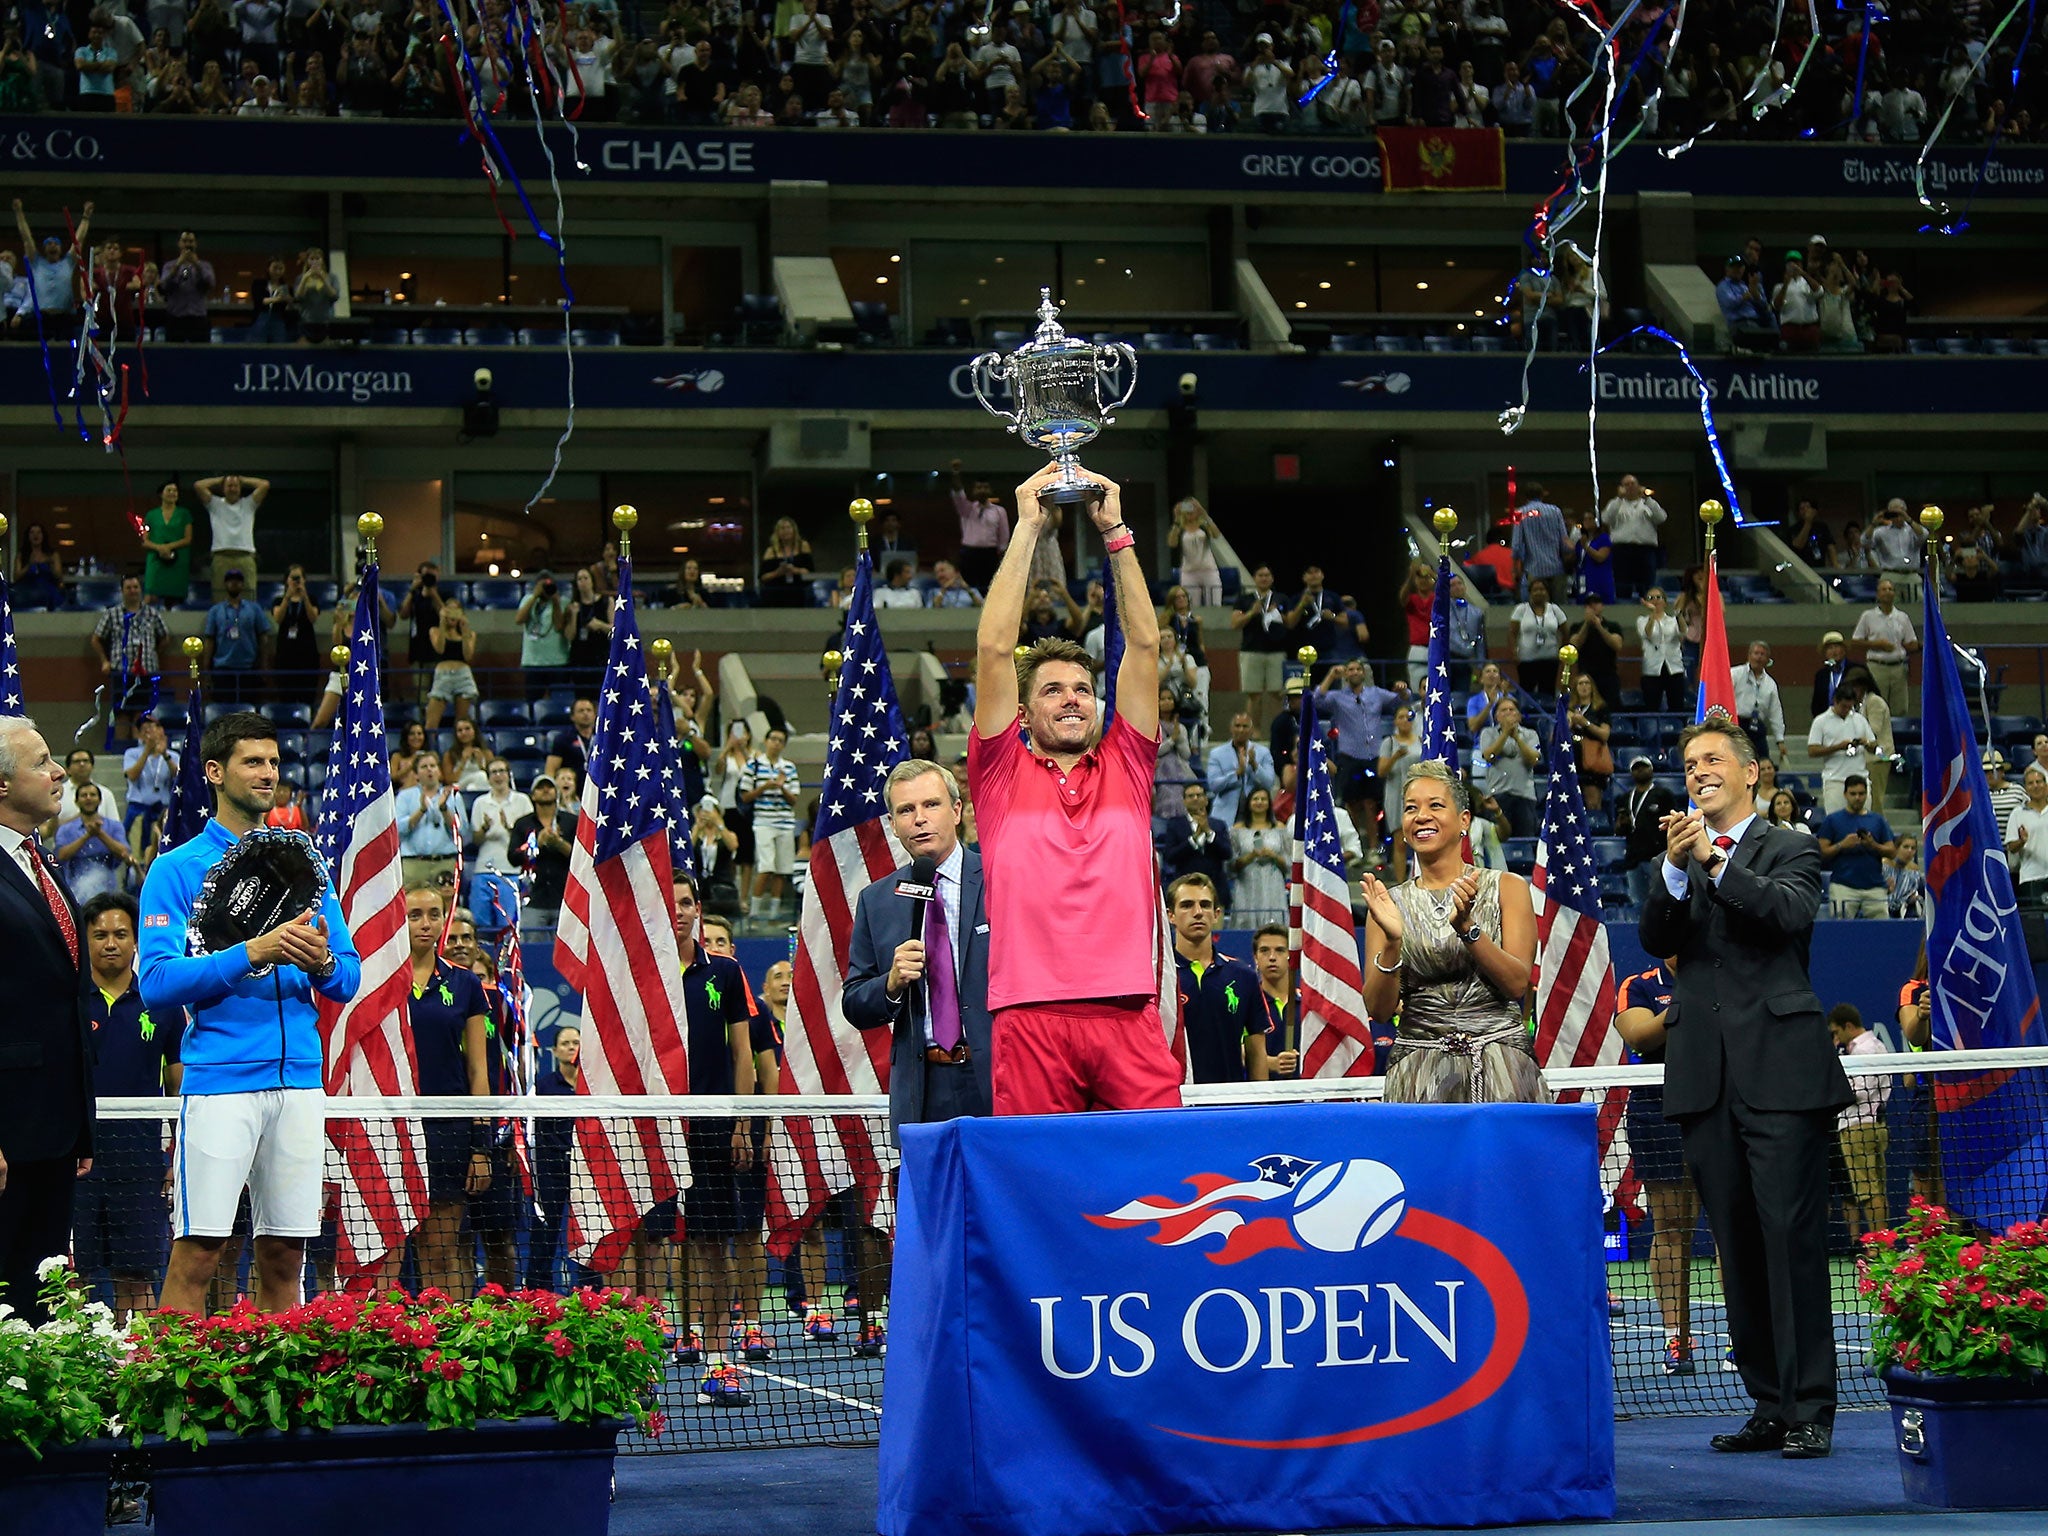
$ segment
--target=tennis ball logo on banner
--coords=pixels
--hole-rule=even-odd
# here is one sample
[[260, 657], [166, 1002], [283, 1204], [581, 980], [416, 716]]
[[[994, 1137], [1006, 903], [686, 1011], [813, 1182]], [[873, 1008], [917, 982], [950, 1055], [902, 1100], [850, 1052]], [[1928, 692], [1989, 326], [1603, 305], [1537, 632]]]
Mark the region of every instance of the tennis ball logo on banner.
[[[1456, 1222], [1414, 1206], [1401, 1174], [1385, 1162], [1360, 1158], [1323, 1160], [1276, 1154], [1256, 1159], [1244, 1174], [1198, 1173], [1186, 1179], [1194, 1198], [1148, 1194], [1087, 1221], [1108, 1231], [1142, 1233], [1151, 1245], [1184, 1250], [1226, 1269], [1258, 1261], [1244, 1284], [1186, 1288], [1185, 1295], [1133, 1289], [1116, 1296], [1033, 1297], [1043, 1369], [1061, 1380], [1140, 1377], [1162, 1365], [1162, 1351], [1175, 1351], [1202, 1373], [1418, 1365], [1445, 1378], [1445, 1391], [1428, 1402], [1376, 1422], [1300, 1439], [1245, 1439], [1156, 1424], [1162, 1432], [1212, 1443], [1259, 1449], [1327, 1447], [1404, 1434], [1446, 1421], [1486, 1400], [1509, 1378], [1528, 1338], [1530, 1308], [1520, 1276], [1494, 1242]], [[1463, 1344], [1480, 1297], [1491, 1314], [1491, 1338], [1475, 1369]], [[1452, 1261], [1461, 1277], [1449, 1279], [1416, 1247]]]

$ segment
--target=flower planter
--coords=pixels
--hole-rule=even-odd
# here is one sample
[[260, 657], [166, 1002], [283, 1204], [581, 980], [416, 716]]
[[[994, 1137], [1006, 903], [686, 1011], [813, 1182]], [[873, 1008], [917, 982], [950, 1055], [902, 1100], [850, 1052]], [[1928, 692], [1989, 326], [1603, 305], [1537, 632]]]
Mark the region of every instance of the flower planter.
[[1905, 1495], [1915, 1502], [1945, 1508], [2024, 1508], [2048, 1506], [2048, 1459], [2041, 1451], [2048, 1443], [2048, 1377], [1966, 1377], [1917, 1374], [1889, 1365], [1882, 1372], [1889, 1395]]
[[553, 1536], [606, 1536], [618, 1421], [571, 1425], [544, 1418], [480, 1422], [474, 1430], [441, 1430], [416, 1426], [349, 1426], [326, 1432], [217, 1436], [201, 1449], [150, 1439], [152, 1502], [157, 1536], [359, 1536], [368, 1527], [420, 1531], [538, 1531]]
[[101, 1536], [105, 1528], [110, 1460], [122, 1442], [98, 1440], [44, 1448], [40, 1461], [17, 1445], [0, 1450], [0, 1536]]

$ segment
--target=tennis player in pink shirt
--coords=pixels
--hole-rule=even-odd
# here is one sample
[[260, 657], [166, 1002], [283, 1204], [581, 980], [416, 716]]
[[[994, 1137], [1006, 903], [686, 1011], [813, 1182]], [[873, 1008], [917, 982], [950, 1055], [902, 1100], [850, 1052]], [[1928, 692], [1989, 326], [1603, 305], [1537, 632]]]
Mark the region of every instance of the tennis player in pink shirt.
[[1087, 507], [1112, 562], [1125, 648], [1117, 679], [1118, 713], [1104, 733], [1093, 661], [1079, 644], [1056, 638], [1017, 651], [1033, 550], [1046, 517], [1037, 492], [1058, 473], [1049, 465], [1016, 490], [1017, 527], [985, 599], [978, 632], [976, 720], [969, 744], [968, 775], [978, 823], [990, 933], [988, 1004], [993, 1018], [992, 1103], [997, 1115], [1179, 1106], [1182, 1072], [1161, 1031], [1152, 946], [1161, 902], [1154, 880], [1149, 816], [1158, 731], [1158, 623], [1131, 533], [1122, 521], [1120, 488], [1095, 476], [1107, 494]]

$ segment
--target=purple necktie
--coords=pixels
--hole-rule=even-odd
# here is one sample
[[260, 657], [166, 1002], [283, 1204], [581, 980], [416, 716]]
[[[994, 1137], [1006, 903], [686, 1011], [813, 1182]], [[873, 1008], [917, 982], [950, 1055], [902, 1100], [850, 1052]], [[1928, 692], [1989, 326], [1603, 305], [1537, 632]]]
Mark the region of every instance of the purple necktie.
[[935, 896], [928, 909], [925, 942], [930, 961], [928, 989], [928, 1003], [933, 1042], [942, 1050], [953, 1051], [962, 1039], [955, 961], [943, 898], [936, 890], [939, 882], [935, 879]]

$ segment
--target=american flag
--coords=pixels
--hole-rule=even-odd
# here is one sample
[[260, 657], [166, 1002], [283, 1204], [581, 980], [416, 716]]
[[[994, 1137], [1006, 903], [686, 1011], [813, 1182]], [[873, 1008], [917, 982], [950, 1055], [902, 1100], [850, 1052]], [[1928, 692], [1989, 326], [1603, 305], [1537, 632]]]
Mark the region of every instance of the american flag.
[[[184, 744], [171, 785], [171, 798], [162, 829], [161, 846], [165, 851], [196, 836], [211, 813], [212, 795], [204, 775], [201, 749], [204, 730], [203, 688], [195, 678], [189, 691]], [[322, 817], [318, 825], [315, 843], [331, 874], [339, 867], [339, 818]]]
[[[1549, 782], [1531, 885], [1538, 939], [1533, 978], [1536, 1003], [1535, 1056], [1544, 1068], [1621, 1065], [1625, 1060], [1624, 1043], [1615, 1027], [1616, 986], [1602, 914], [1592, 836], [1575, 760], [1566, 693], [1559, 698], [1552, 736]], [[1598, 1139], [1603, 1187], [1612, 1194], [1631, 1184], [1628, 1143], [1623, 1120], [1627, 1089], [1607, 1089], [1600, 1111]], [[1564, 1090], [1559, 1102], [1578, 1102], [1584, 1090]]]
[[1353, 921], [1326, 743], [1316, 721], [1313, 691], [1303, 689], [1289, 935], [1300, 968], [1301, 1076], [1305, 1078], [1366, 1077], [1374, 1070], [1374, 1051], [1362, 993], [1363, 979], [1356, 928]]
[[655, 721], [661, 765], [661, 793], [654, 815], [666, 826], [673, 870], [696, 874], [691, 839], [693, 808], [684, 802], [684, 780], [680, 754], [685, 749], [676, 738], [673, 727], [675, 708], [668, 682], [664, 679], [654, 685]]
[[[375, 562], [364, 572], [351, 629], [347, 683], [323, 792], [319, 847], [329, 866], [346, 923], [362, 958], [362, 983], [349, 1002], [318, 1001], [328, 1096], [417, 1094], [416, 1060], [409, 1023], [410, 961], [395, 806], [389, 773], [380, 669], [383, 630]], [[386, 1127], [352, 1119], [329, 1119], [329, 1179], [340, 1191], [338, 1268], [350, 1281], [367, 1281], [389, 1253], [401, 1248], [427, 1209], [425, 1166], [409, 1121], [399, 1118]]]
[[1460, 769], [1460, 755], [1454, 724], [1456, 714], [1449, 679], [1449, 627], [1451, 563], [1448, 551], [1440, 557], [1431, 612], [1422, 732], [1421, 759], [1441, 762], [1455, 775]]
[[24, 694], [19, 664], [19, 657], [8, 585], [4, 571], [0, 571], [0, 714], [21, 715], [25, 713]]
[[[668, 829], [660, 814], [668, 796], [661, 779], [663, 727], [656, 721], [633, 603], [630, 559], [621, 556], [610, 646], [555, 946], [556, 968], [582, 1000], [583, 1052], [578, 1092], [601, 1095], [679, 1095], [688, 1093], [687, 1025], [673, 915]], [[648, 1119], [631, 1122], [632, 1145], [622, 1149], [603, 1121], [577, 1120], [571, 1160], [570, 1245], [576, 1259], [597, 1271], [613, 1269], [644, 1214], [688, 1185], [689, 1167], [682, 1121]]]
[[[1183, 1068], [1183, 1083], [1193, 1083], [1192, 1060], [1187, 1048], [1180, 1008], [1180, 990], [1174, 936], [1162, 891], [1153, 936], [1158, 1015], [1170, 1050]], [[1118, 611], [1113, 563], [1105, 563], [1102, 576], [1105, 591], [1104, 630], [1103, 724], [1105, 732], [1115, 715], [1117, 680], [1126, 647]], [[1154, 851], [1155, 886], [1163, 885], [1160, 859]]]
[[[902, 851], [888, 823], [884, 790], [888, 772], [908, 756], [907, 734], [872, 600], [872, 558], [862, 549], [845, 624], [843, 658], [831, 711], [808, 879], [802, 902], [780, 1088], [795, 1094], [878, 1094], [888, 1091], [890, 1038], [885, 1031], [863, 1032], [844, 1019], [841, 1000], [856, 905], [862, 890], [903, 863]], [[771, 1129], [767, 1210], [768, 1248], [779, 1256], [788, 1254], [825, 1200], [857, 1185], [870, 1225], [887, 1228], [885, 1169], [895, 1161], [883, 1116], [775, 1117]]]

